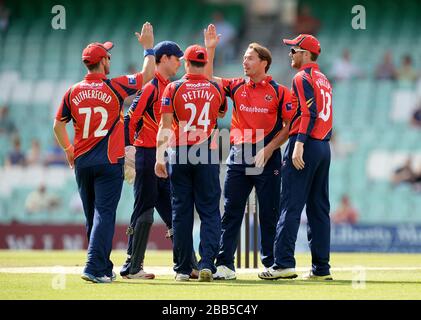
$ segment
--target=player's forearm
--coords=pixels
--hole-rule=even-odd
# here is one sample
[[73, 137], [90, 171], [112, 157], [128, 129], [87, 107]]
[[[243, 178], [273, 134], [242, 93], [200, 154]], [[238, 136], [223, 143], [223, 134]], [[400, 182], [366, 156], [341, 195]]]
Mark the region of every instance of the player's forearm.
[[206, 48], [208, 56], [208, 61], [205, 66], [205, 73], [208, 79], [212, 80], [213, 78], [213, 66], [215, 53], [215, 49], [214, 47], [212, 48]]
[[167, 134], [165, 134], [165, 130], [161, 126], [158, 131], [157, 137], [156, 154], [156, 162], [160, 163], [164, 163], [165, 161], [165, 150], [167, 149], [168, 145], [169, 138]]
[[141, 72], [143, 77], [143, 85], [144, 85], [148, 82], [154, 77], [155, 67], [155, 56], [153, 55], [147, 55], [144, 59], [143, 68]]
[[157, 136], [156, 155], [156, 161], [159, 163], [164, 163], [165, 161], [165, 151], [168, 147], [169, 143], [169, 141], [173, 133], [172, 128], [173, 114], [171, 113], [163, 113], [162, 116]]
[[66, 130], [66, 123], [64, 122], [59, 121], [55, 120], [54, 123], [53, 129], [58, 142], [63, 149], [64, 150], [66, 150], [71, 144], [68, 134]]
[[297, 137], [297, 141], [304, 143], [306, 142], [308, 137], [310, 133], [308, 128], [314, 128], [314, 126], [316, 118], [311, 114], [307, 111], [307, 112], [302, 114], [301, 117], [301, 121]]
[[289, 132], [289, 123], [287, 123], [275, 136], [268, 144], [268, 145], [265, 147], [270, 149], [269, 150], [273, 151], [280, 148], [283, 144], [287, 141]]
[[133, 144], [134, 137], [133, 130], [131, 130], [130, 116], [127, 113], [126, 116], [124, 118], [124, 128], [125, 142], [125, 146], [129, 146]]
[[205, 66], [205, 74], [208, 79], [212, 81], [214, 81], [220, 86], [222, 86], [222, 78], [218, 77], [213, 75], [213, 64], [214, 58], [215, 48], [207, 48], [208, 56], [208, 61]]

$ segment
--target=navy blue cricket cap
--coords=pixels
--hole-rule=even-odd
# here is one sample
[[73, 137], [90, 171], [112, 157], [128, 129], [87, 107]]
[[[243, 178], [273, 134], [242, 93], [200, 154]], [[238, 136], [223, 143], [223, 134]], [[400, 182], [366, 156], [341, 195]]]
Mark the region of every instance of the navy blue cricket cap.
[[169, 56], [173, 55], [179, 57], [177, 58], [182, 58], [184, 54], [183, 52], [178, 45], [178, 44], [172, 41], [163, 41], [158, 43], [157, 43], [154, 48], [155, 56], [161, 56], [165, 54], [165, 55]]

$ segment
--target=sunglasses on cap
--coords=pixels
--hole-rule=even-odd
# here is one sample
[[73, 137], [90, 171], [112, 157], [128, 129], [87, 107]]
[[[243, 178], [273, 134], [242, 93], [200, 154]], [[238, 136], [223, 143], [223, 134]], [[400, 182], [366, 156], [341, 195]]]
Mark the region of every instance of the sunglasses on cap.
[[308, 50], [300, 49], [291, 48], [290, 51], [292, 55], [293, 55], [298, 52], [305, 52]]

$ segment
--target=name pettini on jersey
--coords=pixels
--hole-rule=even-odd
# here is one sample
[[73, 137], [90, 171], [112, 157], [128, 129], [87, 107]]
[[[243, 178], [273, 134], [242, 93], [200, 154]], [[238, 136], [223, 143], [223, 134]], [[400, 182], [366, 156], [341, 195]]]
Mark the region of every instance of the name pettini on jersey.
[[322, 86], [329, 89], [330, 90], [332, 89], [331, 85], [325, 76], [325, 75], [320, 72], [316, 71], [313, 72], [319, 76], [318, 79], [317, 77], [315, 82], [318, 88], [322, 87]]

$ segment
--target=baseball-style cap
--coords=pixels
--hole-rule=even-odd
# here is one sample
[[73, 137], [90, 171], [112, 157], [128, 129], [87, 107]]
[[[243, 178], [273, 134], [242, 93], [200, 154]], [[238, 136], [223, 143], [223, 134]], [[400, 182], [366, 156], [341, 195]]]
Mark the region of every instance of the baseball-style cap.
[[113, 43], [108, 41], [109, 42], [101, 43], [97, 42], [89, 44], [83, 51], [82, 54], [82, 60], [85, 64], [89, 65], [98, 63], [103, 58], [107, 56], [108, 55], [108, 51], [112, 49], [114, 47]]
[[180, 48], [178, 44], [172, 41], [163, 41], [158, 43], [157, 43], [154, 48], [155, 56], [161, 56], [165, 54], [165, 55], [169, 56], [173, 55], [178, 57], [179, 58], [183, 57], [184, 53], [183, 52]]
[[207, 52], [205, 48], [199, 45], [192, 45], [187, 48], [184, 54], [184, 59], [190, 61], [194, 61], [199, 62], [206, 63], [208, 59]]
[[298, 46], [303, 49], [307, 50], [315, 54], [319, 55], [321, 51], [321, 50], [320, 44], [316, 37], [313, 36], [308, 34], [300, 34], [300, 35], [296, 37], [297, 38], [291, 40], [287, 39], [283, 39], [283, 42], [288, 45], [294, 46]]

